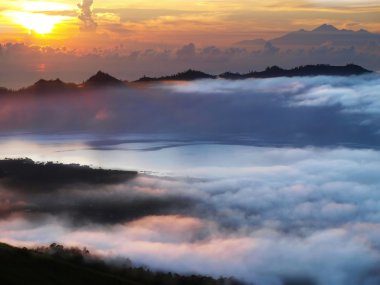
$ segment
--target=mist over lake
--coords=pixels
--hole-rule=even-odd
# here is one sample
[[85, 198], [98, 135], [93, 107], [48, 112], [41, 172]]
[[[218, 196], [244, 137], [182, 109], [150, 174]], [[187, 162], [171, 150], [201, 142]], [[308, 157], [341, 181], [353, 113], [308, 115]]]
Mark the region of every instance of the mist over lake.
[[36, 161], [74, 163], [109, 169], [134, 170], [140, 172], [137, 176], [123, 182], [92, 184], [81, 183], [57, 184], [48, 189], [42, 185], [35, 191], [9, 185], [0, 180], [0, 240], [15, 245], [30, 246], [55, 242], [88, 248], [106, 257], [128, 257], [138, 264], [145, 264], [154, 269], [219, 276], [233, 276], [249, 283], [260, 285], [295, 284], [375, 285], [380, 283], [379, 267], [380, 253], [379, 201], [380, 197], [379, 104], [380, 76], [374, 74], [354, 77], [301, 77], [230, 81], [226, 80], [204, 80], [178, 84], [155, 84], [141, 88], [99, 90], [82, 94], [47, 94], [43, 96], [0, 97], [1, 128], [0, 158], [28, 157]]

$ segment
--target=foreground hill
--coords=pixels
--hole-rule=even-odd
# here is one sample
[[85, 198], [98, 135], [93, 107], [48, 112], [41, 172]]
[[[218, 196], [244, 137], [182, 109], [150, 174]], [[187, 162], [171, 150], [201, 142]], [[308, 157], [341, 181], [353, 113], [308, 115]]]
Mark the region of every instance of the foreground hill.
[[92, 257], [86, 249], [71, 248], [67, 249], [60, 245], [52, 243], [49, 247], [33, 249], [19, 248], [0, 243], [0, 284], [9, 285], [23, 285], [27, 284], [32, 285], [50, 285], [54, 284], [59, 285], [111, 285], [115, 284], [122, 285], [173, 285], [177, 284], [186, 285], [222, 285], [226, 284], [233, 285], [241, 285], [242, 283], [230, 278], [225, 278], [215, 279], [208, 277], [195, 275], [185, 276], [169, 273], [155, 273], [145, 268], [139, 267], [132, 267], [130, 263], [114, 265], [110, 265], [95, 257]]
[[125, 278], [86, 266], [82, 264], [59, 258], [45, 254], [38, 253], [30, 250], [17, 248], [4, 244], [0, 244], [0, 284], [15, 285], [33, 284], [44, 285], [58, 284], [63, 285], [82, 285], [86, 284], [99, 285], [107, 284], [111, 285], [115, 284], [136, 285], [143, 283], [134, 282]]

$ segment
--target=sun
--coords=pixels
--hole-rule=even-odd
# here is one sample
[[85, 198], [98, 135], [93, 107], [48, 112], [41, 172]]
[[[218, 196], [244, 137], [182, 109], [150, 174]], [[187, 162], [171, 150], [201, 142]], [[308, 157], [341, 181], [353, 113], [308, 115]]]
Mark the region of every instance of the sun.
[[60, 23], [65, 19], [61, 16], [53, 16], [40, 13], [22, 12], [11, 12], [10, 15], [14, 22], [21, 25], [25, 28], [30, 32], [34, 32], [42, 35], [51, 33], [56, 25]]
[[27, 2], [25, 1], [20, 3], [18, 10], [9, 11], [5, 14], [12, 19], [13, 22], [24, 27], [26, 29], [31, 33], [35, 33], [43, 35], [47, 34], [52, 33], [56, 25], [64, 21], [69, 19], [69, 17], [57, 14], [55, 13], [62, 12], [72, 11], [72, 6], [64, 4], [52, 2], [34, 1], [33, 2], [29, 1]]

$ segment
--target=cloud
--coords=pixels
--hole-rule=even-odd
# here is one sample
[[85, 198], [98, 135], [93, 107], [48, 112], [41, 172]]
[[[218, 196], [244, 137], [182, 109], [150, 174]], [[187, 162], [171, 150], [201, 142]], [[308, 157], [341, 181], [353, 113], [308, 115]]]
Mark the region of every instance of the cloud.
[[179, 58], [184, 58], [182, 59], [190, 58], [196, 55], [196, 49], [194, 44], [193, 43], [189, 43], [191, 44], [186, 45], [179, 49], [176, 53]]
[[334, 3], [331, 2], [326, 0], [310, 0], [306, 1], [309, 2], [313, 4], [318, 6], [331, 7], [339, 7], [343, 8], [352, 7], [369, 7], [373, 6], [374, 7], [378, 7], [379, 5], [378, 1], [374, 0], [367, 0], [363, 1], [357, 0], [344, 0]]
[[[373, 81], [369, 81], [368, 84], [364, 84], [360, 86], [349, 86], [351, 87], [340, 86], [322, 85], [315, 87], [304, 93], [295, 96], [293, 104], [299, 106], [331, 106], [335, 105], [342, 106], [343, 110], [347, 112], [358, 113], [378, 114], [380, 110], [380, 106], [377, 99], [377, 93], [379, 89], [378, 78]], [[352, 80], [356, 80], [354, 77]]]
[[[17, 197], [16, 193], [1, 189], [2, 206], [12, 198], [19, 201], [20, 212], [0, 221], [0, 240], [21, 244], [46, 243], [57, 241], [70, 245], [88, 246], [92, 251], [109, 256], [127, 255], [137, 264], [146, 264], [156, 269], [191, 273], [196, 272], [215, 276], [232, 275], [258, 285], [287, 284], [330, 284], [345, 285], [366, 284], [375, 285], [379, 281], [378, 264], [380, 260], [379, 241], [378, 210], [380, 181], [377, 173], [380, 166], [380, 152], [372, 150], [313, 148], [297, 149], [260, 147], [244, 151], [243, 155], [250, 161], [256, 161], [249, 167], [239, 165], [235, 172], [233, 166], [205, 169], [188, 169], [187, 173], [193, 177], [203, 174], [203, 179], [174, 177], [140, 176], [136, 179], [116, 186], [96, 187], [90, 190], [84, 185], [78, 185], [46, 196], [26, 195]], [[34, 211], [22, 211], [27, 205], [34, 205], [34, 209], [40, 209], [38, 220]], [[86, 222], [73, 224], [72, 220]]]
[[129, 22], [138, 23], [158, 19], [162, 17], [170, 17], [168, 16], [176, 17], [190, 14], [194, 14], [197, 12], [191, 11], [182, 10], [168, 9], [160, 9], [130, 8], [120, 8], [116, 9], [108, 8], [97, 8], [94, 12], [101, 13], [111, 13], [119, 16], [122, 23], [123, 22]]
[[[112, 257], [121, 255], [130, 257], [137, 264], [147, 264], [155, 269], [220, 276], [231, 275], [258, 285], [296, 284], [329, 285], [379, 284], [380, 239], [378, 206], [380, 202], [378, 169], [380, 168], [378, 102], [376, 94], [380, 87], [379, 74], [350, 77], [300, 77], [245, 80], [241, 81], [203, 80], [178, 84], [161, 84], [138, 88], [95, 90], [72, 94], [42, 94], [0, 97], [0, 121], [3, 132], [60, 133], [59, 142], [33, 137], [27, 139], [42, 143], [39, 147], [29, 142], [18, 143], [15, 136], [1, 142], [1, 154], [38, 155], [44, 159], [84, 159], [101, 164], [109, 159], [114, 167], [142, 166], [160, 172], [161, 176], [141, 174], [135, 179], [97, 185], [85, 180], [57, 184], [54, 191], [40, 184], [40, 191], [30, 191], [13, 183], [0, 180], [0, 240], [25, 245], [58, 241], [69, 245], [86, 246], [97, 253]], [[202, 52], [218, 56], [220, 50], [211, 48]], [[31, 50], [21, 45], [13, 48], [23, 52]], [[85, 136], [73, 136], [85, 132]]]
[[[227, 71], [238, 72], [248, 72], [252, 70], [263, 70], [269, 66], [276, 65], [286, 68], [292, 68], [299, 65], [327, 63], [337, 65], [345, 65], [349, 63], [356, 63], [373, 70], [380, 70], [380, 55], [374, 46], [369, 46], [364, 50], [356, 48], [339, 47], [327, 45], [306, 49], [281, 49], [274, 45], [268, 45], [259, 50], [253, 50], [236, 47], [223, 48], [212, 46], [200, 48], [191, 43], [177, 48], [152, 48], [144, 50], [137, 49], [133, 51], [128, 50], [129, 45], [119, 46], [112, 49], [95, 49], [89, 54], [80, 54], [67, 49], [55, 49], [47, 47], [29, 46], [23, 44], [9, 43], [1, 46], [0, 51], [3, 69], [0, 73], [0, 86], [15, 88], [21, 88], [42, 78], [60, 78], [64, 81], [79, 82], [93, 74], [98, 70], [104, 70], [121, 79], [132, 80], [138, 79], [144, 75], [151, 76], [160, 76], [180, 72], [190, 68], [214, 74], [219, 74]], [[133, 32], [122, 25], [105, 25], [111, 33], [122, 32], [127, 34]], [[40, 64], [44, 64], [45, 68], [41, 71]]]
[[97, 25], [97, 24], [94, 19], [93, 16], [92, 8], [91, 8], [93, 4], [93, 0], [83, 0], [81, 4], [78, 4], [78, 8], [80, 9], [80, 15], [77, 17], [82, 21], [82, 25], [81, 29], [84, 30], [92, 30], [96, 29]]
[[264, 51], [269, 54], [277, 54], [275, 53], [279, 52], [280, 49], [276, 47], [270, 42], [266, 42], [264, 47]]

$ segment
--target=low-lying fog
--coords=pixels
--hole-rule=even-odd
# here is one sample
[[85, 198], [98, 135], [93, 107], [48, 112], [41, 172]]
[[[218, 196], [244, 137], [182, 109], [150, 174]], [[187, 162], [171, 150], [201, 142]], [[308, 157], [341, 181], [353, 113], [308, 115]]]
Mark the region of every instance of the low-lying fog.
[[0, 144], [0, 157], [29, 157], [38, 161], [75, 162], [108, 168], [129, 169], [143, 171], [137, 177], [124, 183], [101, 185], [61, 185], [37, 191], [3, 185], [0, 189], [0, 241], [19, 245], [32, 245], [58, 242], [68, 245], [86, 246], [93, 251], [110, 257], [125, 256], [156, 269], [192, 273], [233, 276], [258, 285], [302, 284], [307, 285], [374, 285], [380, 283], [380, 154], [378, 150], [380, 130], [380, 78], [376, 75], [346, 78], [340, 77], [286, 78], [238, 81], [198, 81], [184, 84], [151, 86], [143, 89], [131, 89], [81, 94], [0, 98], [0, 118], [3, 135]]

